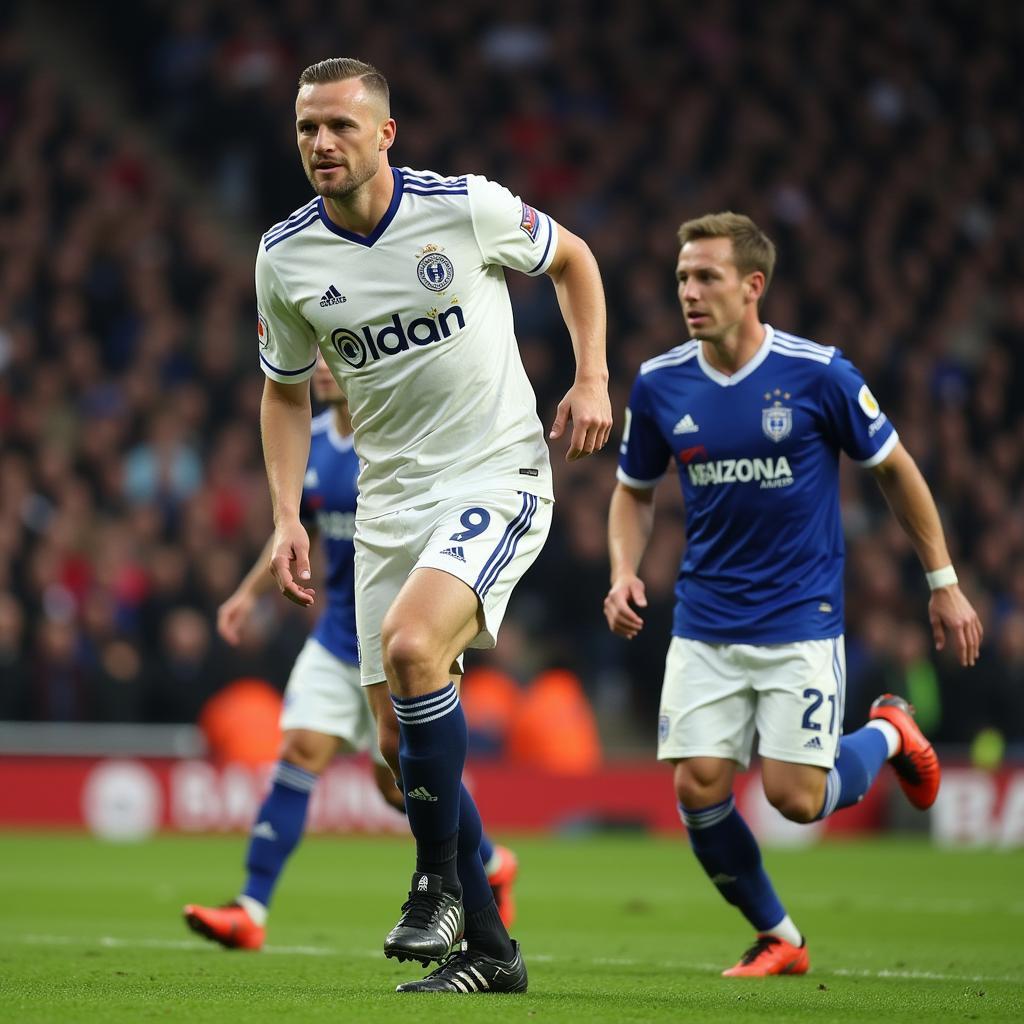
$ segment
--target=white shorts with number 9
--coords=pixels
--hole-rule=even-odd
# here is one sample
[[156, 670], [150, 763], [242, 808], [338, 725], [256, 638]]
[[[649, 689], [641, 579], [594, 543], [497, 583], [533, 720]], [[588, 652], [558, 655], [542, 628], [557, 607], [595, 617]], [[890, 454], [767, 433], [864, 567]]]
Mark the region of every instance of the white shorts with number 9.
[[440, 569], [461, 580], [477, 594], [484, 616], [484, 628], [468, 646], [476, 648], [492, 648], [513, 589], [540, 552], [550, 530], [553, 502], [527, 492], [501, 490], [484, 492], [472, 498], [462, 497], [356, 521], [355, 548], [356, 616], [362, 686], [385, 681], [381, 648], [381, 623], [412, 570], [426, 567]]
[[749, 765], [755, 728], [759, 736], [758, 753], [763, 757], [791, 763], [832, 768], [841, 734], [845, 693], [844, 636], [828, 639], [773, 645], [713, 644], [673, 636], [667, 657], [658, 726], [658, 760], [671, 760], [704, 756], [733, 760], [745, 768]]

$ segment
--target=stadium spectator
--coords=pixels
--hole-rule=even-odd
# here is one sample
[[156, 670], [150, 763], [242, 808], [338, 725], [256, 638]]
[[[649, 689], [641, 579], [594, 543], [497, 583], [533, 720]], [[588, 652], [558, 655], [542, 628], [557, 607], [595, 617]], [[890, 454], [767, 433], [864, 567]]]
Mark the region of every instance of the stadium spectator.
[[[261, 228], [286, 216], [305, 187], [287, 128], [297, 74], [334, 37], [386, 66], [405, 119], [396, 147], [403, 162], [451, 171], [482, 170], [529, 196], [544, 187], [547, 213], [579, 228], [599, 259], [608, 298], [612, 404], [618, 410], [640, 362], [682, 340], [675, 308], [670, 225], [705, 207], [747, 209], [778, 243], [785, 259], [766, 303], [765, 318], [844, 349], [865, 374], [935, 491], [962, 579], [994, 641], [979, 666], [1008, 710], [1000, 725], [1011, 744], [1024, 745], [1024, 715], [1013, 701], [1015, 677], [995, 667], [1002, 622], [1024, 610], [1024, 270], [1018, 225], [1024, 220], [1024, 156], [1018, 98], [1024, 93], [1023, 29], [1014, 5], [869, 1], [824, 9], [790, 0], [760, 7], [728, 0], [697, 21], [685, 4], [604, 4], [602, 17], [581, 17], [579, 4], [527, 4], [514, 21], [476, 0], [443, 11], [379, 0], [372, 5], [253, 1], [247, 7], [274, 36], [263, 79], [241, 93], [222, 69], [254, 34], [224, 5], [139, 0], [97, 26], [88, 46], [119, 78], [134, 119], [170, 145], [223, 206], [212, 215], [174, 189], [142, 133], [110, 117], [8, 26], [0, 28], [0, 128], [7, 142], [0, 194], [0, 583], [27, 619], [17, 657], [32, 660], [38, 630], [66, 585], [56, 576], [39, 589], [38, 562], [55, 562], [49, 523], [63, 506], [76, 521], [90, 587], [105, 589], [90, 538], [113, 520], [146, 578], [143, 594], [118, 599], [117, 634], [148, 665], [157, 660], [161, 618], [180, 604], [209, 610], [198, 551], [223, 548], [247, 565], [265, 539], [269, 516], [255, 424], [261, 384], [253, 340], [250, 256]], [[661, 645], [608, 644], [596, 593], [588, 619], [582, 581], [607, 574], [603, 557], [556, 531], [510, 612], [526, 619], [532, 647], [577, 673], [604, 716], [619, 715], [625, 685], [637, 732], [649, 744], [661, 673]], [[925, 596], [913, 556], [883, 524], [887, 514], [870, 481], [845, 474], [842, 509], [850, 547], [848, 622], [852, 721], [862, 719], [852, 695], [886, 690], [894, 634], [915, 622]], [[181, 385], [192, 385], [187, 442], [203, 465], [196, 498], [215, 491], [213, 516], [166, 520], [150, 503], [132, 508], [125, 499], [126, 453], [147, 438], [161, 409], [176, 409]], [[565, 379], [557, 351], [557, 307], [546, 289], [510, 279], [523, 353], [545, 419]], [[206, 695], [256, 665], [281, 687], [306, 630], [270, 607], [242, 666], [205, 681]], [[962, 710], [957, 667], [930, 656], [942, 696], [937, 741], [968, 744], [979, 724]], [[568, 473], [555, 479], [562, 520], [584, 523], [593, 513], [569, 508], [604, 501], [615, 461], [610, 453], [578, 485]], [[648, 619], [671, 616], [671, 578], [652, 590]], [[670, 573], [679, 560], [677, 548], [651, 554], [645, 573]], [[282, 125], [253, 152], [245, 126]], [[85, 637], [81, 590], [73, 590], [73, 630]], [[76, 716], [98, 717], [91, 685]], [[45, 718], [48, 704], [30, 700], [21, 713]], [[855, 651], [870, 648], [854, 679]], [[242, 217], [229, 235], [225, 209]], [[680, 538], [658, 527], [667, 549]]]

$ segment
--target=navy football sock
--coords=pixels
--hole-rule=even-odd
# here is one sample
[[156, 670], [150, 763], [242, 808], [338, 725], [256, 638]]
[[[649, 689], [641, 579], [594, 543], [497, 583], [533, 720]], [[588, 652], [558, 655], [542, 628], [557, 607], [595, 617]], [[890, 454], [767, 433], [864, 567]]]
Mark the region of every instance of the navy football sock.
[[489, 864], [494, 854], [494, 846], [486, 833], [482, 833], [481, 836], [479, 848], [480, 857], [485, 867]]
[[318, 776], [281, 760], [275, 767], [272, 786], [257, 815], [252, 830], [246, 861], [248, 875], [242, 894], [253, 899], [264, 906], [269, 906], [274, 888], [288, 858], [296, 847], [303, 832], [310, 795]]
[[483, 909], [492, 901], [493, 895], [486, 876], [485, 863], [481, 854], [482, 825], [478, 811], [472, 797], [463, 784], [461, 791], [457, 862], [458, 875], [463, 891], [463, 903], [467, 914]]
[[461, 807], [458, 844], [458, 874], [463, 890], [463, 902], [465, 910], [465, 937], [469, 948], [503, 961], [511, 960], [514, 955], [514, 948], [498, 913], [480, 852], [482, 831], [480, 816], [471, 795], [463, 784], [461, 792]]
[[461, 779], [467, 748], [467, 731], [465, 719], [455, 686], [450, 682], [437, 691], [411, 698], [392, 697], [400, 728], [400, 765], [407, 813], [417, 849], [417, 870], [440, 875], [446, 888], [455, 891], [459, 889], [456, 855], [461, 807]]
[[827, 778], [824, 802], [818, 818], [823, 819], [835, 811], [859, 802], [870, 788], [875, 778], [888, 757], [888, 745], [885, 735], [877, 729], [866, 727], [841, 738], [836, 761]]
[[758, 932], [767, 932], [787, 916], [763, 867], [760, 849], [752, 833], [735, 806], [734, 798], [730, 795], [727, 800], [707, 808], [691, 811], [680, 806], [681, 817], [688, 830], [691, 847], [705, 871], [727, 901], [737, 907]]

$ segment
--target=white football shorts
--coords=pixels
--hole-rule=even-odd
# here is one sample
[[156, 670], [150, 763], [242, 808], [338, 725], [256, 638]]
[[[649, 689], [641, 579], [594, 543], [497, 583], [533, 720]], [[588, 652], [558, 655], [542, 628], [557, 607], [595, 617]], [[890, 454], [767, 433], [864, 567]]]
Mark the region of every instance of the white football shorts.
[[493, 648], [512, 591], [542, 549], [550, 529], [554, 502], [527, 492], [500, 490], [485, 492], [475, 499], [459, 497], [356, 522], [355, 545], [356, 615], [363, 687], [385, 681], [381, 647], [381, 623], [412, 570], [425, 567], [439, 569], [461, 580], [475, 592], [483, 609], [485, 627], [468, 646], [482, 649]]
[[357, 666], [338, 658], [311, 636], [306, 641], [294, 664], [285, 690], [280, 722], [281, 730], [305, 729], [340, 738], [356, 752], [368, 751], [376, 763], [385, 764], [379, 750], [376, 725], [366, 696], [360, 684], [360, 674]]
[[844, 637], [774, 645], [714, 644], [673, 636], [667, 655], [658, 726], [658, 760], [706, 756], [733, 760], [746, 769], [750, 760], [755, 729], [759, 737], [758, 751], [761, 756], [786, 762], [832, 768], [842, 730], [845, 693], [845, 664]]

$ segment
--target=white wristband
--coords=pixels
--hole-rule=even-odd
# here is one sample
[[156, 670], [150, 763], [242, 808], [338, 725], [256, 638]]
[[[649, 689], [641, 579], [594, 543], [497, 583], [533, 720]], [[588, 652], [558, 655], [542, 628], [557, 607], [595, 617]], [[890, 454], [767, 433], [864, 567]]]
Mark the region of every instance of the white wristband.
[[926, 573], [926, 578], [931, 591], [941, 588], [953, 585], [958, 583], [958, 577], [952, 565], [951, 564], [939, 569]]

